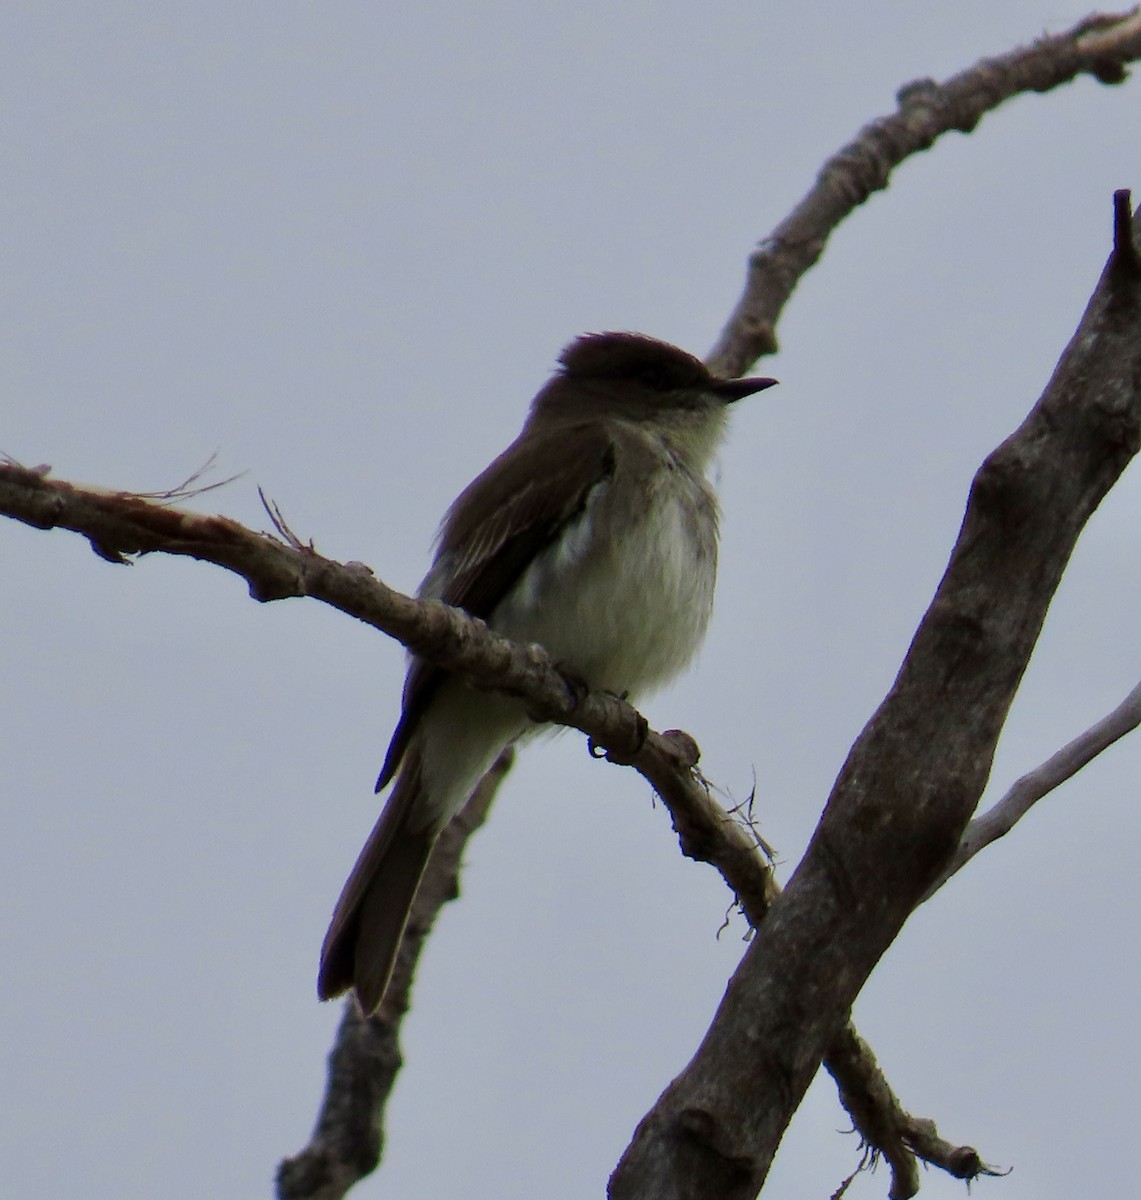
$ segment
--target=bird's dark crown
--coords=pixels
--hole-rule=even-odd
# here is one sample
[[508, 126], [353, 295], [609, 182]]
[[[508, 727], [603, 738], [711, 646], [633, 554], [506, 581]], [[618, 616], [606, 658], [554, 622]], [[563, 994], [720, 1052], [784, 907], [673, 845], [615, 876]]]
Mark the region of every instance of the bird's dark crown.
[[637, 381], [655, 390], [662, 391], [699, 387], [711, 380], [710, 372], [698, 358], [675, 346], [642, 334], [627, 332], [603, 332], [583, 335], [567, 346], [559, 357], [563, 377], [582, 380], [622, 380]]

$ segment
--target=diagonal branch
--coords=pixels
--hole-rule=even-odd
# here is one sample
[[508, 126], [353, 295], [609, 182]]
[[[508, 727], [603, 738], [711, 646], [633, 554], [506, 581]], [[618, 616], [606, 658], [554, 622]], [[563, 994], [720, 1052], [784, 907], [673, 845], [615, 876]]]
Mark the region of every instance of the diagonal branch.
[[992, 808], [969, 823], [950, 862], [923, 899], [927, 899], [982, 850], [1007, 834], [1022, 817], [1041, 799], [1070, 778], [1111, 745], [1141, 725], [1141, 684], [1138, 684], [1112, 712], [1059, 750], [1040, 766], [1020, 777]]
[[414, 599], [384, 585], [361, 563], [338, 563], [301, 544], [287, 544], [222, 517], [202, 515], [132, 494], [79, 486], [49, 478], [46, 467], [29, 468], [0, 463], [0, 512], [37, 528], [65, 528], [86, 536], [97, 554], [114, 563], [129, 564], [133, 556], [158, 552], [190, 557], [220, 565], [246, 579], [252, 597], [264, 602], [308, 595], [402, 641], [413, 653], [468, 678], [474, 685], [520, 697], [536, 722], [555, 722], [579, 729], [607, 751], [608, 757], [639, 770], [660, 794], [689, 795], [696, 808], [709, 798], [694, 773], [696, 745], [691, 740], [649, 732], [645, 719], [621, 698], [597, 691], [583, 695], [558, 671], [542, 646], [515, 644], [489, 630], [484, 622], [438, 601]]
[[1086, 74], [1108, 85], [1127, 79], [1126, 65], [1141, 56], [1141, 11], [1135, 8], [1122, 14], [1088, 17], [1063, 34], [1042, 37], [1032, 44], [980, 62], [940, 84], [925, 78], [900, 88], [897, 112], [868, 123], [853, 140], [824, 163], [813, 186], [749, 258], [745, 288], [707, 361], [718, 374], [743, 375], [759, 357], [777, 352], [776, 322], [801, 278], [817, 262], [835, 228], [874, 193], [887, 187], [891, 172], [910, 156], [930, 148], [946, 132], [971, 132], [983, 116], [1014, 96], [1030, 92], [1046, 92]]
[[989, 456], [975, 476], [962, 528], [947, 569], [891, 690], [850, 751], [806, 855], [749, 946], [698, 1052], [640, 1124], [610, 1183], [611, 1200], [747, 1199], [758, 1194], [788, 1122], [869, 974], [951, 857], [984, 788], [999, 733], [1080, 530], [1141, 445], [1141, 276], [1126, 192], [1116, 194], [1115, 246], [1085, 314], [1042, 397], [1017, 431]]
[[459, 895], [460, 862], [469, 837], [483, 824], [499, 786], [512, 766], [513, 752], [509, 749], [502, 754], [478, 786], [470, 801], [446, 828], [434, 848], [424, 882], [416, 897], [391, 983], [380, 1011], [366, 1019], [351, 997], [344, 1003], [341, 1023], [330, 1055], [325, 1094], [316, 1124], [307, 1147], [278, 1166], [276, 1185], [278, 1200], [340, 1200], [356, 1182], [375, 1169], [384, 1147], [383, 1114], [402, 1062], [399, 1038], [402, 1021], [409, 1007], [412, 981], [421, 951], [442, 906]]

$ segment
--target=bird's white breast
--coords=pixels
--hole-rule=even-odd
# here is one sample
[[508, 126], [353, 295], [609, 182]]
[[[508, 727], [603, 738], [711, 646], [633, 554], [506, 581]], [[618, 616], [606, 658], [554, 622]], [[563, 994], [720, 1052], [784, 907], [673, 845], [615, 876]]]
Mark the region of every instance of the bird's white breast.
[[657, 470], [633, 480], [613, 477], [595, 486], [583, 511], [525, 571], [518, 584], [492, 614], [491, 627], [516, 641], [539, 642], [562, 664], [581, 676], [592, 687], [638, 695], [666, 682], [689, 663], [701, 643], [711, 614], [716, 572], [717, 509], [706, 482], [666, 459]]

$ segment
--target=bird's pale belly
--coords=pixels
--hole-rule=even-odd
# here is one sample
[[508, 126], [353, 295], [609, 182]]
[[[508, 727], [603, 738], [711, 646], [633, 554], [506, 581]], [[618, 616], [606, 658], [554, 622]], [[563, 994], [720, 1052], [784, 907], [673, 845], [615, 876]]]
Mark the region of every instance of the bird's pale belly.
[[623, 521], [620, 532], [613, 531], [607, 519], [611, 499], [601, 488], [578, 521], [530, 565], [509, 597], [492, 613], [491, 627], [516, 641], [541, 643], [557, 661], [579, 674], [589, 686], [637, 696], [665, 683], [689, 663], [701, 643], [711, 614], [716, 572], [716, 510], [702, 484], [687, 480], [684, 487], [667, 489], [646, 497], [633, 520]]

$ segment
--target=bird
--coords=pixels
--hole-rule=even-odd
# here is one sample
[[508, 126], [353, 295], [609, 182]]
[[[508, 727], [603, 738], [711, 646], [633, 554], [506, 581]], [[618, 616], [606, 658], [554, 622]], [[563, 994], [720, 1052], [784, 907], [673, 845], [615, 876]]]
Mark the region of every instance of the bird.
[[[539, 643], [576, 683], [636, 700], [675, 677], [696, 655], [710, 619], [716, 577], [719, 509], [707, 474], [724, 435], [731, 403], [776, 384], [774, 378], [719, 378], [697, 357], [667, 342], [633, 332], [585, 333], [563, 348], [555, 373], [536, 395], [519, 436], [454, 500], [437, 534], [434, 558], [417, 594], [459, 607], [514, 642]], [[317, 994], [326, 1000], [352, 990], [363, 1015], [373, 1014], [382, 1004], [415, 895], [437, 838], [503, 750], [538, 731], [518, 699], [475, 689], [459, 676], [410, 655], [399, 719], [377, 781], [376, 792], [396, 783], [340, 894], [321, 952]]]

